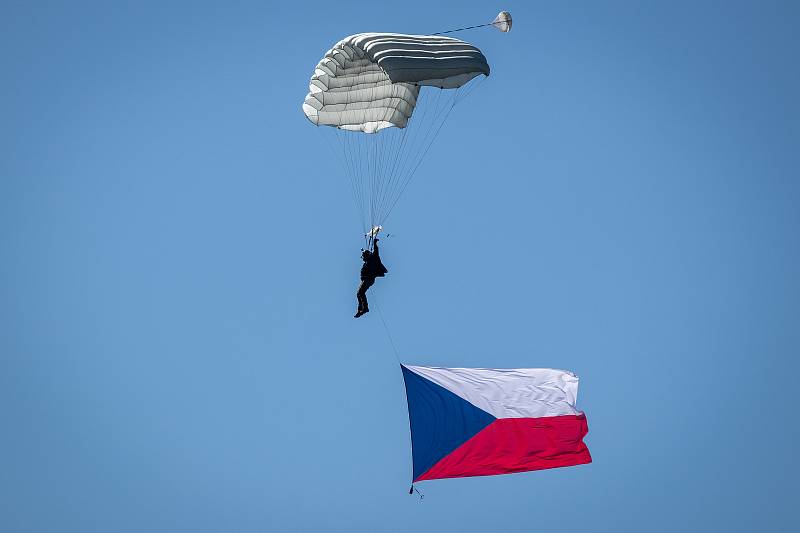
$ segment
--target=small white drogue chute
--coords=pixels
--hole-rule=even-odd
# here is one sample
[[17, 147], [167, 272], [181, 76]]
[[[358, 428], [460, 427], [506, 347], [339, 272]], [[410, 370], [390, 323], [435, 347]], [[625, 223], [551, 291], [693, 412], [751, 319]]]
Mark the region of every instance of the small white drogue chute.
[[510, 13], [506, 11], [501, 11], [497, 16], [492, 23], [492, 27], [493, 26], [502, 32], [506, 33], [510, 31], [512, 26], [512, 18]]

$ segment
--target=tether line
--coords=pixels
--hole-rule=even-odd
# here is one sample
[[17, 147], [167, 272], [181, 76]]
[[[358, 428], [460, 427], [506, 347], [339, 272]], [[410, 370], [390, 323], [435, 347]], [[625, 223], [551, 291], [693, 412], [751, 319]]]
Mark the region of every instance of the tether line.
[[396, 347], [382, 312], [380, 306], [376, 300], [375, 303], [379, 316], [386, 332], [388, 338], [391, 345], [398, 364], [401, 364], [400, 360], [399, 353]]
[[456, 29], [440, 32], [434, 33], [431, 35], [441, 35], [455, 32], [478, 28], [495, 25], [495, 21], [494, 22], [484, 24]]

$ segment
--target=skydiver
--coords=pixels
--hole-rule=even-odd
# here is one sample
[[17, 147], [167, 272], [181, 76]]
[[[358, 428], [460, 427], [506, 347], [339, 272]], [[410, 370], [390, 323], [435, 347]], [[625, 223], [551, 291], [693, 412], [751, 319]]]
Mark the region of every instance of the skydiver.
[[353, 316], [357, 318], [369, 312], [368, 303], [366, 295], [366, 291], [373, 285], [377, 277], [383, 277], [388, 271], [382, 263], [380, 259], [378, 245], [378, 240], [376, 237], [373, 242], [373, 251], [363, 250], [361, 256], [364, 263], [361, 268], [360, 275], [361, 282], [357, 292], [358, 308], [357, 313]]

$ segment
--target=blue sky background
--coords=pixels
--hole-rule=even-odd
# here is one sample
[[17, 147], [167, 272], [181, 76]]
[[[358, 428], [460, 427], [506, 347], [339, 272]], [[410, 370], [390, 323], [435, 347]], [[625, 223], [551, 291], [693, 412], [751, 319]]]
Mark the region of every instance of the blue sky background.
[[[788, 531], [797, 527], [797, 418], [794, 404], [800, 348], [800, 145], [798, 3], [769, 1], [575, 2], [251, 2], [7, 2], [0, 23], [0, 530], [5, 532], [428, 531]], [[459, 35], [482, 47], [492, 66], [492, 76], [456, 110], [391, 219], [383, 255], [391, 273], [372, 288], [404, 362], [427, 365], [566, 368], [582, 377], [579, 405], [588, 415], [593, 465], [541, 472], [421, 483], [425, 499], [407, 496], [411, 463], [403, 381], [377, 313], [353, 320], [361, 241], [346, 178], [299, 108], [315, 63], [338, 38], [361, 31], [432, 32], [489, 21], [502, 8], [515, 15], [512, 34], [479, 29]], [[450, 228], [441, 241], [430, 237], [439, 224]]]

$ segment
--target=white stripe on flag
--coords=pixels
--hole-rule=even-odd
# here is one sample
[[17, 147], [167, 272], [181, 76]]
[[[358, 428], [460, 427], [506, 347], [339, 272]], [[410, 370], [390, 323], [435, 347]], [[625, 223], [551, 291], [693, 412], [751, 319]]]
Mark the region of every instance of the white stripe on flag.
[[450, 368], [412, 366], [405, 367], [439, 385], [497, 418], [533, 418], [582, 414], [575, 406], [578, 386], [578, 377], [568, 371], [549, 369], [496, 369]]

